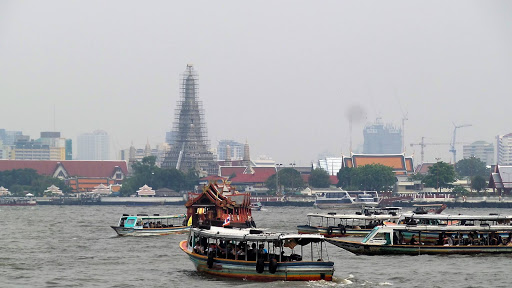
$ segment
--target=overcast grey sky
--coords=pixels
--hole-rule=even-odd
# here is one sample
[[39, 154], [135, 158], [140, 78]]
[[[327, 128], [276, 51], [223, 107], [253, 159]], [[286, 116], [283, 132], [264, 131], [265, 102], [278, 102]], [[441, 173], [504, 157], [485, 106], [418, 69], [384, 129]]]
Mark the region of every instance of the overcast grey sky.
[[[280, 162], [307, 165], [322, 153], [336, 155], [349, 154], [349, 127], [346, 115], [349, 107], [356, 105], [364, 107], [369, 122], [380, 116], [384, 121], [400, 126], [402, 115], [407, 114], [406, 130], [407, 155], [415, 153], [415, 162], [420, 163], [419, 148], [408, 145], [425, 137], [427, 142], [451, 142], [453, 123], [474, 125], [458, 130], [457, 141], [469, 143], [478, 140], [495, 142], [495, 135], [511, 132], [512, 80], [512, 1], [165, 1], [67, 1], [0, 1], [0, 93], [1, 97], [0, 128], [19, 130], [37, 139], [40, 131], [53, 130], [55, 106], [55, 129], [74, 141], [79, 134], [101, 129], [110, 133], [115, 150], [127, 148], [131, 142], [142, 148], [147, 140], [153, 145], [164, 141], [165, 132], [171, 129], [179, 93], [179, 76], [189, 63], [194, 65], [200, 80], [200, 97], [204, 106], [209, 138], [213, 146], [221, 139], [232, 139], [250, 144], [252, 158], [265, 154]], [[434, 161], [435, 156], [450, 162], [449, 146], [430, 146], [425, 149], [426, 160]], [[353, 126], [353, 148], [363, 144], [362, 130], [364, 122]], [[459, 144], [457, 156], [462, 157], [462, 148]]]

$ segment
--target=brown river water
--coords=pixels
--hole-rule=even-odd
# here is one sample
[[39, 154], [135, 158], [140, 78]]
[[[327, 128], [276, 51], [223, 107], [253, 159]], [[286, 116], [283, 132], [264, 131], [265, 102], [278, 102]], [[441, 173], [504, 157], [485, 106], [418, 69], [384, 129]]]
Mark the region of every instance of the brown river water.
[[[178, 243], [186, 238], [186, 234], [144, 237], [118, 237], [110, 225], [116, 225], [122, 213], [174, 214], [185, 213], [184, 206], [36, 206], [32, 207], [0, 207], [1, 228], [0, 233], [0, 287], [214, 287], [508, 287], [512, 285], [512, 255], [484, 256], [466, 256], [462, 255], [448, 256], [357, 256], [327, 243], [328, 259], [335, 262], [334, 282], [282, 282], [258, 283], [240, 280], [221, 279], [197, 273], [191, 261], [178, 247]], [[268, 228], [273, 231], [297, 232], [296, 226], [307, 222], [306, 213], [323, 212], [312, 207], [266, 207], [261, 211], [252, 212], [258, 228]], [[486, 214], [493, 213], [512, 214], [512, 209], [448, 209], [443, 213]]]

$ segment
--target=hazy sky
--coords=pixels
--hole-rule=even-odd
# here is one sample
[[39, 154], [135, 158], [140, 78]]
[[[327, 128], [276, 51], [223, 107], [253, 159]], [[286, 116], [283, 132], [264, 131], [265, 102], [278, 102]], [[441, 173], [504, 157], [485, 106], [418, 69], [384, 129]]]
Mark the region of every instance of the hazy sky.
[[[408, 145], [419, 142], [424, 135], [427, 142], [450, 143], [454, 124], [470, 124], [474, 126], [458, 130], [457, 141], [468, 143], [479, 140], [495, 143], [495, 135], [512, 132], [512, 1], [158, 1], [5, 1], [0, 1], [0, 128], [22, 131], [36, 139], [41, 131], [53, 130], [55, 108], [55, 129], [74, 141], [79, 134], [101, 129], [110, 133], [115, 151], [129, 147], [131, 142], [142, 148], [148, 140], [153, 145], [164, 141], [165, 133], [171, 129], [179, 93], [179, 77], [189, 63], [194, 65], [200, 80], [200, 98], [203, 102], [210, 141], [213, 147], [221, 138], [250, 143], [252, 158], [266, 154], [281, 163], [307, 165], [324, 153], [334, 155], [349, 154], [349, 128], [346, 113], [352, 105], [366, 109], [367, 119], [353, 126], [353, 147], [363, 146], [362, 126], [380, 116], [385, 121], [400, 126], [402, 117], [406, 114], [405, 131], [406, 155], [415, 154], [416, 163], [420, 162], [420, 148]], [[434, 161], [435, 156], [450, 162], [449, 145], [425, 147], [426, 160]], [[458, 158], [462, 158], [462, 146], [458, 145]]]

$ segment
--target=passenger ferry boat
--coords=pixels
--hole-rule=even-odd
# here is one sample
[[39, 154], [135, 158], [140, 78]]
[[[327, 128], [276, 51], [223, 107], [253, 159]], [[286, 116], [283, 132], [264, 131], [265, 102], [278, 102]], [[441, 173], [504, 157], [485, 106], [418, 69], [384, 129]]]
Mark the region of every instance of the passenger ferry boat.
[[325, 214], [313, 213], [307, 214], [308, 222], [306, 225], [298, 225], [297, 228], [299, 234], [320, 234], [326, 237], [365, 236], [376, 226], [388, 223], [398, 222], [400, 215], [395, 213], [389, 214], [365, 214], [361, 213], [357, 214], [337, 214], [332, 212]]
[[[510, 225], [512, 219], [512, 215], [502, 215], [498, 214], [482, 215], [464, 215], [460, 214], [456, 215], [442, 214], [426, 214], [404, 213], [401, 216], [398, 222], [400, 224], [412, 226], [417, 225], [427, 225], [450, 226], [454, 225], [457, 226], [483, 226]], [[431, 244], [438, 242], [438, 233], [434, 232], [423, 232], [423, 242]], [[419, 236], [417, 231], [403, 231], [403, 237], [406, 242], [412, 238], [412, 235]], [[499, 232], [500, 236], [504, 237], [508, 236], [507, 232]]]
[[[495, 254], [512, 253], [512, 226], [504, 225], [493, 226], [489, 225], [477, 226], [435, 226], [427, 225], [417, 226], [397, 225], [395, 226], [377, 226], [360, 242], [343, 240], [334, 238], [326, 239], [326, 241], [355, 254], [370, 255], [386, 255], [391, 254], [410, 255], [433, 254], [471, 254], [490, 253]], [[428, 244], [424, 242], [424, 234], [435, 233], [439, 242]], [[413, 240], [404, 241], [403, 233], [414, 233], [419, 236]], [[507, 234], [507, 239], [501, 236], [502, 233]]]
[[318, 235], [308, 235], [271, 233], [249, 228], [235, 228], [231, 229], [211, 226], [204, 229], [192, 228], [188, 239], [181, 242], [180, 247], [189, 257], [196, 267], [197, 271], [216, 276], [258, 281], [301, 281], [322, 280], [331, 281], [334, 271], [334, 262], [323, 259], [328, 257], [324, 236]]
[[146, 214], [141, 214], [133, 215], [123, 214], [117, 226], [111, 226], [119, 236], [141, 236], [164, 235], [179, 233], [183, 233], [191, 229], [184, 222], [187, 216], [183, 214], [179, 215], [167, 215], [161, 216], [157, 214], [151, 216]]
[[357, 208], [359, 209], [363, 206], [377, 206], [380, 201], [377, 191], [352, 191], [337, 190], [333, 191], [325, 191], [317, 192], [316, 195], [314, 206], [321, 209], [338, 209]]

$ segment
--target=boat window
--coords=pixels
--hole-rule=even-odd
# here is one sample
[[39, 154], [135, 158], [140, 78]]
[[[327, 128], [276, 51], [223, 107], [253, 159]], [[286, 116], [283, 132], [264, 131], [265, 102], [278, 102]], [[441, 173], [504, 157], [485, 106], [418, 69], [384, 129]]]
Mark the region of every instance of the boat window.
[[362, 240], [362, 243], [366, 243], [369, 239], [373, 237], [373, 235], [375, 235], [379, 229], [379, 227], [374, 227], [376, 228], [373, 228], [371, 232]]

